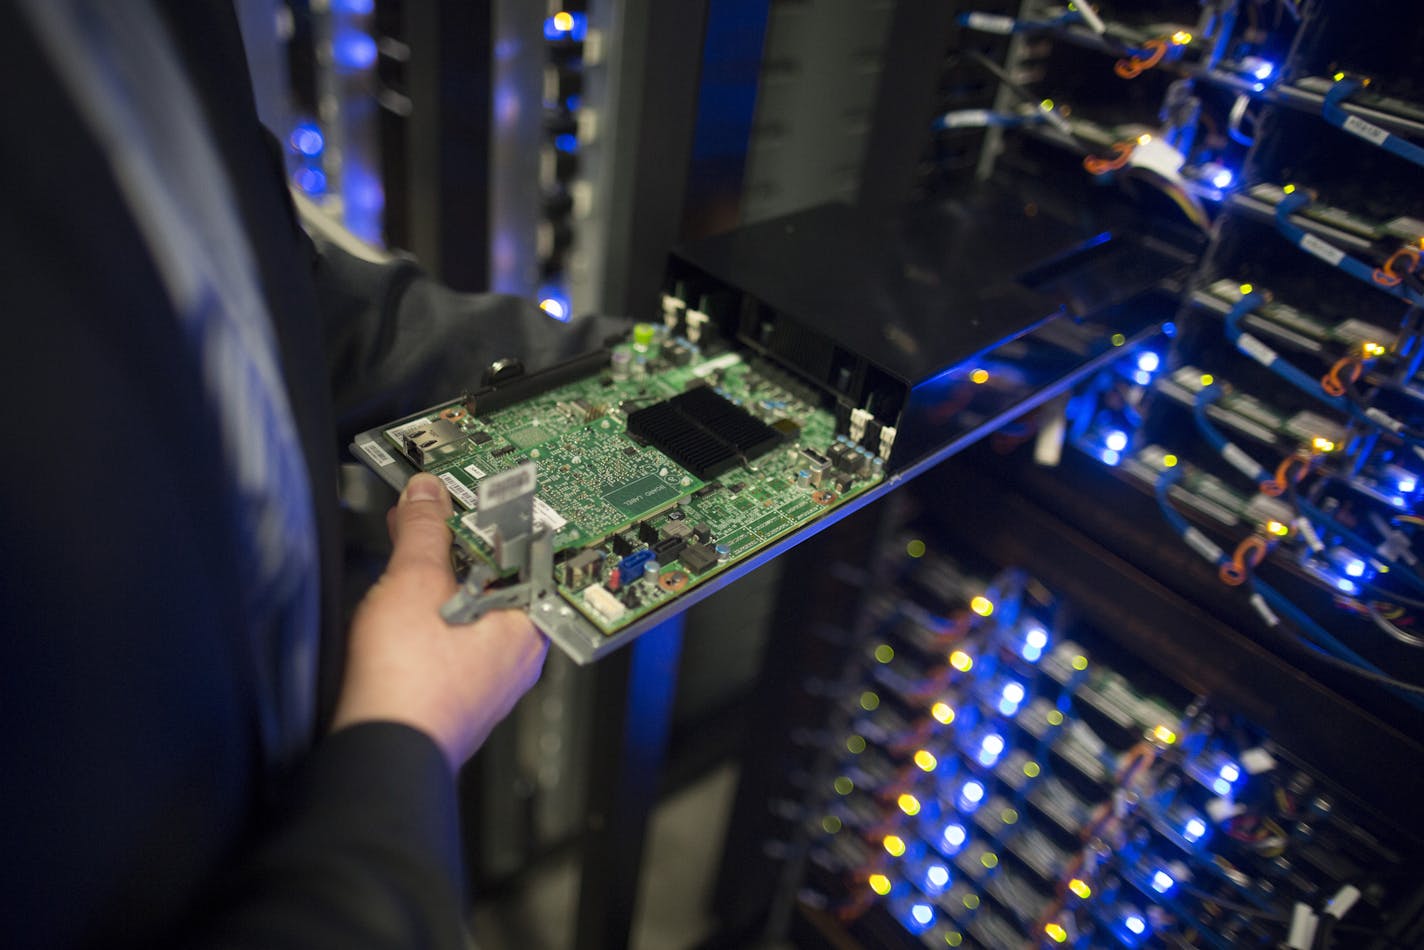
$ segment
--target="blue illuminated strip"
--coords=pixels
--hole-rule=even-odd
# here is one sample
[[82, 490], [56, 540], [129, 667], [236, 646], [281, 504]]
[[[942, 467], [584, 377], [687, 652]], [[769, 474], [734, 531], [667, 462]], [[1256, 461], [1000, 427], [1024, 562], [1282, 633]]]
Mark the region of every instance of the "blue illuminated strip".
[[1336, 82], [1326, 95], [1322, 107], [1322, 114], [1329, 123], [1362, 139], [1382, 149], [1405, 159], [1424, 168], [1424, 149], [1361, 118], [1348, 112], [1342, 107], [1342, 103], [1364, 86], [1362, 80], [1347, 78]]
[[1424, 304], [1424, 297], [1402, 285], [1391, 287], [1375, 282], [1373, 268], [1291, 221], [1289, 217], [1310, 203], [1310, 197], [1302, 192], [1285, 196], [1275, 209], [1274, 216], [1277, 229], [1285, 236], [1303, 250], [1378, 290], [1388, 293], [1412, 305]]

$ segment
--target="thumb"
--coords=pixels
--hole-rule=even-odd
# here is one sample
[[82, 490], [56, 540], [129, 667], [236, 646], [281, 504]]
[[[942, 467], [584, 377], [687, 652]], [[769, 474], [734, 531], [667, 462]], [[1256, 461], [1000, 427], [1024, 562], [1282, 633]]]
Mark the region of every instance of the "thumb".
[[437, 570], [443, 577], [453, 577], [448, 556], [452, 537], [445, 521], [452, 515], [451, 501], [443, 484], [433, 475], [419, 473], [408, 482], [388, 520], [394, 548], [387, 569], [388, 573]]

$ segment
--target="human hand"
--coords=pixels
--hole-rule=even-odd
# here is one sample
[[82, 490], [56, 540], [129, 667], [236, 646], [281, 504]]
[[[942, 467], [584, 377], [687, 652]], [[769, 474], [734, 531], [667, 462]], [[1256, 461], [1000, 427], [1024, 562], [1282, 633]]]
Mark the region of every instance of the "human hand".
[[521, 611], [497, 611], [469, 625], [451, 626], [442, 619], [438, 609], [458, 588], [449, 560], [451, 536], [445, 522], [451, 513], [451, 501], [441, 482], [429, 474], [413, 477], [387, 518], [394, 549], [385, 572], [359, 606], [351, 629], [347, 667], [332, 729], [367, 721], [396, 721], [422, 730], [439, 744], [454, 769], [468, 759], [537, 679], [549, 645]]

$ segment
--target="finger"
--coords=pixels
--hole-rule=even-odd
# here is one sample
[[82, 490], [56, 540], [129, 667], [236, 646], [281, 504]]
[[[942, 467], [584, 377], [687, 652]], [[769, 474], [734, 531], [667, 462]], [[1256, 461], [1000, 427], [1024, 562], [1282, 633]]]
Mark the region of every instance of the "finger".
[[449, 496], [441, 482], [433, 476], [421, 472], [412, 478], [388, 518], [394, 549], [388, 565], [388, 572], [421, 571], [438, 571], [442, 579], [453, 576], [449, 559], [451, 535], [445, 521], [453, 513]]

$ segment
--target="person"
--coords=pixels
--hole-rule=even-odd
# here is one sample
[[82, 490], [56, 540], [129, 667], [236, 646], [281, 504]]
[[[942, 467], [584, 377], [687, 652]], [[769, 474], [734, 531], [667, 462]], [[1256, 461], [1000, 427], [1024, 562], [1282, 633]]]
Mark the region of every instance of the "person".
[[394, 553], [347, 628], [342, 612], [337, 463], [350, 435], [462, 390], [495, 356], [520, 355], [532, 366], [592, 344], [594, 325], [562, 326], [513, 298], [452, 293], [406, 262], [378, 266], [313, 246], [299, 228], [284, 181], [281, 153], [257, 119], [233, 10], [214, 0], [0, 0], [4, 213], [0, 215], [6, 330], [0, 392], [10, 434], [0, 500], [4, 741], [0, 793], [5, 809], [0, 905], [6, 947], [464, 947], [454, 772], [536, 679], [548, 646], [522, 613], [502, 612], [461, 628], [445, 625], [436, 612], [455, 587], [448, 560], [450, 500], [435, 478], [412, 478], [388, 518]]

